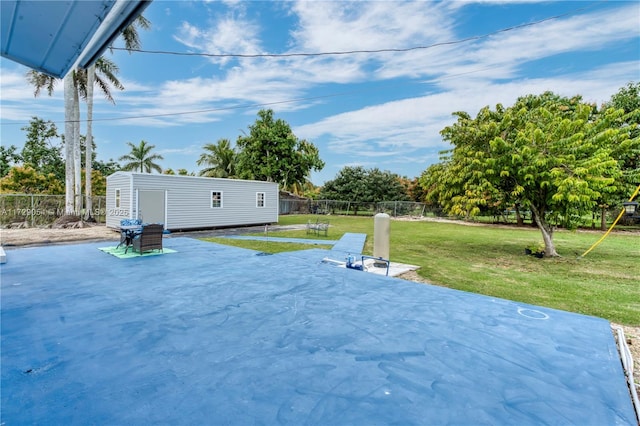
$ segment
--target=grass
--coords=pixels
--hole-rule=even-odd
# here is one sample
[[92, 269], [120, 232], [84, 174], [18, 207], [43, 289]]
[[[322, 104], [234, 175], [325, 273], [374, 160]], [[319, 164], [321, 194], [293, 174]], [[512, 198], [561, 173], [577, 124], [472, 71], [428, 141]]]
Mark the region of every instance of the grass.
[[[391, 221], [390, 257], [393, 261], [419, 265], [419, 275], [435, 285], [600, 317], [614, 322], [632, 326], [640, 326], [640, 271], [638, 267], [640, 256], [640, 235], [628, 233], [613, 233], [585, 257], [579, 257], [601, 237], [602, 232], [582, 232], [556, 231], [553, 238], [561, 258], [539, 259], [524, 254], [525, 247], [542, 242], [540, 232], [534, 228], [482, 226], [469, 226], [461, 224], [432, 222]], [[366, 233], [365, 254], [372, 254], [374, 218], [330, 216], [331, 226], [328, 237], [315, 237], [330, 240], [339, 239], [345, 232]], [[208, 239], [224, 244], [244, 247], [271, 253], [309, 248], [309, 245], [242, 240]], [[293, 215], [280, 217], [279, 225], [302, 224], [314, 216]], [[309, 238], [305, 230], [276, 232], [275, 236]]]

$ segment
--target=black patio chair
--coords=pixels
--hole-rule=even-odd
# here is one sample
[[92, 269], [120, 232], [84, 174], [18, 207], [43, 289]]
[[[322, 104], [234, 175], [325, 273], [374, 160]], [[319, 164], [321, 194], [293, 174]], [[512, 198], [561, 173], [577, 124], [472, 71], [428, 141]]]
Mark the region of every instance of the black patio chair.
[[155, 250], [163, 250], [162, 240], [163, 236], [164, 228], [162, 224], [150, 224], [143, 227], [141, 232], [133, 238], [132, 245], [133, 251], [142, 254], [145, 252]]

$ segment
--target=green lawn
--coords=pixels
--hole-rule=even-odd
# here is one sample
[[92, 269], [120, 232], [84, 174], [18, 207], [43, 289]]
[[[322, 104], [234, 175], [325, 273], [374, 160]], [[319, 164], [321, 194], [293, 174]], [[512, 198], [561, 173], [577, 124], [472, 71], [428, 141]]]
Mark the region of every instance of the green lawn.
[[[390, 260], [420, 266], [419, 274], [431, 283], [451, 288], [596, 316], [626, 325], [640, 326], [640, 235], [628, 233], [614, 233], [584, 258], [579, 257], [604, 233], [556, 231], [553, 238], [561, 258], [539, 259], [524, 254], [525, 247], [542, 241], [540, 232], [534, 228], [475, 226], [448, 223], [391, 221]], [[330, 216], [331, 225], [328, 237], [315, 237], [330, 240], [338, 239], [346, 232], [367, 233], [365, 254], [372, 254], [374, 218]], [[208, 239], [214, 241], [269, 252], [296, 250], [311, 247], [306, 245], [222, 239]], [[280, 217], [279, 225], [305, 223], [315, 216], [292, 215]], [[270, 234], [276, 236], [308, 238], [305, 230], [297, 231], [284, 231]]]

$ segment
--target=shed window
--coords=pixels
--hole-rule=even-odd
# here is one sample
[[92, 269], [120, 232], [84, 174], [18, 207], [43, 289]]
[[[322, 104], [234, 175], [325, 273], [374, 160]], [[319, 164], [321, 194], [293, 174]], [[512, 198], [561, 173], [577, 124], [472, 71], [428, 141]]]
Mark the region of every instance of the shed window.
[[115, 208], [120, 208], [121, 204], [121, 190], [119, 189], [115, 189]]
[[220, 191], [212, 191], [211, 194], [211, 208], [222, 208], [223, 204], [223, 193]]
[[256, 207], [261, 208], [265, 207], [265, 193], [263, 192], [257, 192], [256, 195]]

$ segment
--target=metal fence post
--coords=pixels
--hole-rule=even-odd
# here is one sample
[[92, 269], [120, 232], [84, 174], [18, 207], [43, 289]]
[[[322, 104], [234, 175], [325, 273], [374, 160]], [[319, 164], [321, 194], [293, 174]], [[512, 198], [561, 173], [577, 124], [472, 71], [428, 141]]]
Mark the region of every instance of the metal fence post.
[[33, 227], [35, 226], [35, 209], [34, 200], [34, 196], [35, 195], [31, 194], [31, 222], [30, 226]]

